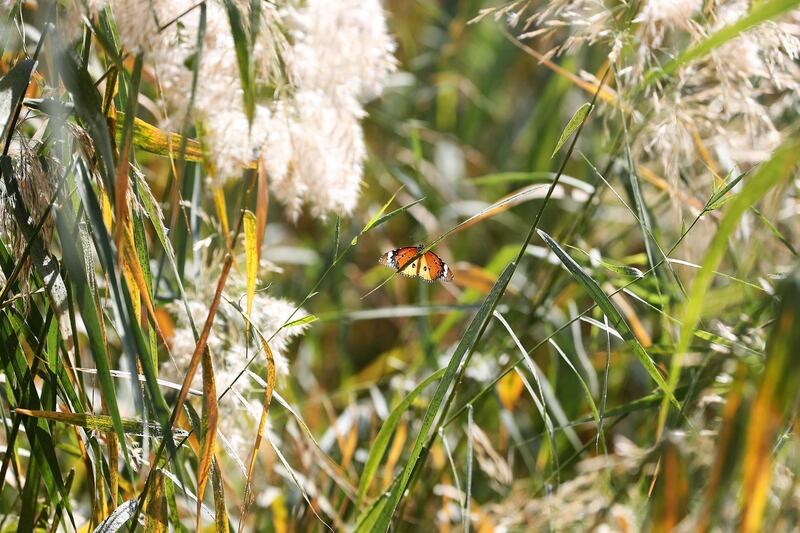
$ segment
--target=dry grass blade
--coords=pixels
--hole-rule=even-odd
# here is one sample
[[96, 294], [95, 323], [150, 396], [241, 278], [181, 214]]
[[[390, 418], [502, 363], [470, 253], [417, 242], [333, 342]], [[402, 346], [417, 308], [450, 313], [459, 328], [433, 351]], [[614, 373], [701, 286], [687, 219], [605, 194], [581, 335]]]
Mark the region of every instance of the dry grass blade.
[[265, 389], [265, 396], [255, 441], [248, 465], [245, 489], [241, 507], [239, 531], [241, 533], [246, 522], [246, 516], [253, 497], [251, 489], [252, 477], [258, 453], [264, 437], [269, 410], [276, 380], [276, 372], [274, 356], [267, 340], [258, 329], [252, 323], [248, 313], [242, 312], [242, 315], [249, 327], [253, 328], [261, 343], [264, 350], [267, 361], [267, 379]]
[[224, 189], [220, 186], [215, 186], [213, 192], [214, 204], [218, 220], [219, 220], [227, 251], [232, 254], [233, 252], [233, 244], [231, 240], [230, 229], [227, 213], [227, 206], [224, 194]]
[[198, 532], [200, 528], [201, 506], [214, 456], [218, 421], [218, 411], [215, 378], [209, 349], [203, 349], [202, 354], [203, 400], [203, 415], [201, 427], [204, 431], [202, 438], [202, 447], [198, 462], [197, 473], [197, 493], [198, 497], [196, 523]]
[[208, 339], [214, 320], [222, 293], [232, 265], [232, 257], [229, 253], [225, 258], [214, 296], [209, 308], [209, 312], [185, 375], [183, 383], [175, 406], [170, 421], [170, 427], [174, 425], [179, 414], [182, 410], [197, 369], [201, 361], [203, 352], [205, 351]]
[[800, 388], [800, 375], [797, 371], [800, 354], [800, 272], [796, 270], [782, 286], [782, 300], [768, 344], [763, 375], [750, 411], [745, 453], [743, 459], [741, 532], [763, 531], [765, 508], [770, 494], [771, 480], [773, 475], [776, 449], [781, 445], [780, 441], [776, 442], [788, 420], [791, 428], [791, 416], [797, 409], [797, 395]]

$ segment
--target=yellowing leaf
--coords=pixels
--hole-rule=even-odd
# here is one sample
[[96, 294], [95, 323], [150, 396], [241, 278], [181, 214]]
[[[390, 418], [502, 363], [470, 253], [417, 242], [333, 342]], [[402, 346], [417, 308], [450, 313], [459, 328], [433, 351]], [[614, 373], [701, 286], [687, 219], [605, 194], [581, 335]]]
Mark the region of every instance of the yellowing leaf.
[[215, 187], [213, 193], [213, 198], [218, 219], [220, 223], [225, 240], [226, 247], [228, 252], [232, 252], [232, 244], [230, 240], [230, 233], [229, 224], [227, 216], [227, 210], [223, 187]]
[[246, 256], [246, 278], [247, 300], [246, 312], [249, 316], [252, 311], [252, 306], [254, 295], [256, 278], [258, 267], [258, 253], [257, 230], [257, 220], [255, 215], [248, 210], [244, 215], [245, 250]]
[[111, 233], [112, 223], [112, 210], [109, 198], [104, 188], [100, 188], [101, 196], [101, 208], [103, 220], [107, 230]]
[[203, 416], [202, 425], [205, 432], [197, 469], [197, 531], [200, 531], [201, 510], [203, 497], [211, 469], [214, 456], [218, 416], [216, 385], [210, 351], [206, 349], [202, 353], [203, 401]]
[[507, 410], [513, 411], [524, 389], [524, 384], [522, 380], [516, 372], [508, 372], [497, 384], [496, 388], [500, 401]]

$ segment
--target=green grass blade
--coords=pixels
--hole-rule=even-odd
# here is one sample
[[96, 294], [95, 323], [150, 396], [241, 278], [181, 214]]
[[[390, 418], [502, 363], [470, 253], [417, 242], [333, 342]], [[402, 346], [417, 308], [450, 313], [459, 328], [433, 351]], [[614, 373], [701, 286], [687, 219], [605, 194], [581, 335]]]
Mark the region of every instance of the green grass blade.
[[589, 294], [594, 301], [608, 317], [614, 329], [622, 335], [647, 372], [660, 388], [665, 391], [667, 397], [676, 407], [680, 406], [650, 357], [636, 338], [625, 320], [606, 294], [602, 290], [598, 283], [593, 279], [545, 232], [537, 230], [539, 235], [543, 239], [574, 278]]
[[[422, 453], [435, 419], [440, 415], [440, 409], [444, 403], [447, 395], [456, 378], [458, 369], [464, 360], [470, 356], [475, 347], [475, 343], [485, 328], [497, 303], [504, 292], [515, 269], [515, 263], [511, 263], [505, 268], [479, 310], [473, 318], [457, 346], [441, 380], [429, 404], [409, 458], [399, 480], [398, 485], [392, 490], [384, 507], [370, 530], [375, 531], [386, 531], [410, 480], [413, 472]], [[369, 530], [362, 525], [355, 529], [359, 532]], [[452, 390], [450, 396], [456, 393]]]
[[255, 115], [255, 96], [254, 77], [251, 54], [251, 44], [244, 26], [242, 15], [236, 3], [232, 0], [225, 0], [224, 3], [227, 12], [236, 52], [237, 62], [239, 67], [243, 96], [244, 111], [251, 125]]
[[[726, 253], [729, 239], [738, 226], [741, 217], [747, 211], [770, 190], [777, 184], [790, 177], [800, 157], [800, 141], [795, 137], [788, 140], [775, 151], [771, 159], [763, 164], [759, 168], [744, 185], [741, 190], [729, 204], [719, 224], [702, 262], [700, 270], [692, 283], [684, 313], [679, 340], [670, 368], [669, 383], [667, 391], [670, 396], [677, 386], [681, 371], [683, 360], [702, 316], [706, 294], [714, 278], [714, 274]], [[664, 428], [668, 407], [664, 402], [659, 417], [659, 428]]]
[[366, 495], [367, 491], [371, 485], [382, 458], [389, 444], [391, 437], [399, 422], [402, 415], [408, 410], [412, 403], [427, 386], [444, 375], [446, 369], [440, 369], [424, 380], [403, 398], [383, 423], [380, 430], [371, 445], [371, 449], [360, 478], [358, 493], [358, 503], [362, 502]]

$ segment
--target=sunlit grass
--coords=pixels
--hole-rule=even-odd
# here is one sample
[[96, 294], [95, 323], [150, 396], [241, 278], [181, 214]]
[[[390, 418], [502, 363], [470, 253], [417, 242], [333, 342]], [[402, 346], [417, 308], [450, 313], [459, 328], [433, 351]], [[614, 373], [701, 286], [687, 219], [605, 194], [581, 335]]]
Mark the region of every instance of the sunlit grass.
[[[344, 201], [322, 174], [298, 207], [287, 192], [300, 160], [278, 181], [274, 152], [235, 154], [241, 176], [220, 179], [219, 147], [251, 142], [237, 128], [209, 132], [209, 108], [189, 118], [210, 72], [188, 60], [183, 98], [166, 93], [148, 54], [125, 49], [111, 9], [71, 19], [69, 8], [22, 3], [2, 13], [1, 147], [0, 330], [0, 418], [0, 530], [142, 530], [375, 531], [587, 531], [606, 526], [616, 531], [792, 530], [798, 528], [798, 320], [797, 226], [798, 121], [790, 90], [766, 89], [755, 72], [736, 73], [725, 61], [731, 44], [776, 54], [765, 34], [798, 17], [798, 1], [761, 1], [727, 23], [711, 6], [687, 14], [696, 26], [653, 16], [648, 3], [616, 4], [599, 13], [593, 38], [563, 10], [521, 26], [553, 3], [504, 3], [478, 21], [481, 2], [385, 2], [399, 66], [379, 99], [367, 104], [363, 124], [367, 161], [356, 208], [322, 213], [320, 206]], [[282, 50], [263, 58], [256, 21], [272, 15], [267, 4], [224, 1], [236, 79], [218, 110], [238, 109], [253, 130], [265, 107], [301, 89]], [[724, 71], [723, 85], [738, 79], [776, 132], [768, 151], [752, 138], [752, 153], [732, 153], [724, 138], [748, 133], [747, 110], [712, 116], [710, 109], [734, 103], [692, 97], [722, 91], [707, 74]], [[387, 249], [420, 244], [442, 257], [455, 274], [455, 283], [429, 283], [394, 273], [376, 262]], [[215, 46], [203, 32], [219, 30], [201, 2], [190, 11], [202, 21], [186, 42]], [[800, 83], [796, 58], [772, 65], [788, 88]], [[298, 37], [277, 23], [267, 27], [281, 47]], [[259, 78], [263, 62], [276, 64], [268, 79]], [[590, 3], [573, 1], [576, 14]]]

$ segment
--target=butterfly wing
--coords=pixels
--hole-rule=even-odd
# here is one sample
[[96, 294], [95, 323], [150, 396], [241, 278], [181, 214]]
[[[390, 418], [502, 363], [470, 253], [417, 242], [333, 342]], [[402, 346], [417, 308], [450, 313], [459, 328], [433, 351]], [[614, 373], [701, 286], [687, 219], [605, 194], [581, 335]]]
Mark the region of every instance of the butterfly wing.
[[425, 253], [422, 257], [424, 261], [419, 276], [426, 280], [431, 281], [441, 280], [444, 281], [452, 281], [454, 277], [452, 272], [444, 261], [436, 254], [430, 251]]
[[397, 270], [404, 275], [413, 277], [417, 275], [417, 268], [419, 264], [419, 259], [411, 261], [419, 252], [418, 247], [402, 247], [388, 252], [379, 259], [379, 263]]

